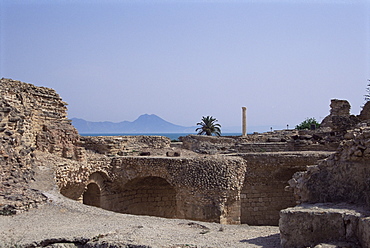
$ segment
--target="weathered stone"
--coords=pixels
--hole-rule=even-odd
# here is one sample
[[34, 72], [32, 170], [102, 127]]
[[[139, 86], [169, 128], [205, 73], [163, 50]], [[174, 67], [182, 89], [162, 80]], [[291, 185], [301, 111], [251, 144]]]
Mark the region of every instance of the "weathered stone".
[[[353, 205], [348, 205], [349, 203], [367, 207], [370, 205], [370, 188], [369, 181], [370, 175], [369, 162], [370, 144], [367, 134], [370, 128], [362, 128], [348, 132], [347, 138], [354, 137], [343, 142], [336, 153], [331, 156], [317, 165], [313, 171], [309, 169], [305, 172], [295, 173], [289, 183], [300, 203], [318, 203], [315, 205], [303, 205], [285, 210], [281, 211], [280, 227], [281, 231], [283, 247], [303, 247], [316, 245], [320, 242], [341, 241], [348, 242], [361, 243], [362, 247], [370, 247], [370, 242], [369, 233], [370, 229], [367, 220], [368, 212], [357, 212], [358, 208]], [[323, 202], [328, 203], [333, 203], [344, 202], [339, 209], [337, 205], [334, 210], [326, 211]], [[361, 213], [361, 217], [357, 214]], [[316, 228], [314, 232], [312, 228]], [[319, 224], [320, 226], [314, 227]]]
[[[296, 205], [296, 200], [292, 192], [284, 190], [295, 171], [305, 170], [307, 166], [317, 163], [320, 160], [329, 156], [333, 152], [282, 152], [280, 153], [248, 153], [239, 155], [247, 161], [247, 166], [244, 184], [241, 193], [247, 196], [241, 200], [241, 222], [245, 224], [254, 225], [278, 225], [279, 217], [279, 211], [284, 208], [291, 207]], [[252, 206], [258, 206], [258, 209], [252, 208]]]
[[328, 128], [333, 131], [338, 132], [344, 133], [358, 124], [361, 120], [358, 116], [350, 115], [350, 109], [351, 107], [348, 101], [344, 100], [333, 99], [332, 98], [330, 107], [331, 107], [330, 113], [331, 114], [326, 117], [325, 117], [320, 125], [321, 128]]
[[[83, 168], [77, 163], [61, 163], [56, 172], [56, 178], [62, 194], [77, 201], [82, 196], [84, 202], [95, 202], [94, 205], [113, 211], [124, 213], [152, 215], [164, 217], [179, 218], [218, 222], [226, 224], [240, 224], [240, 200], [239, 195], [244, 180], [245, 170], [245, 161], [240, 158], [214, 157], [175, 158], [155, 157], [116, 157], [112, 159], [102, 155], [88, 157], [88, 162]], [[89, 188], [85, 189], [91, 184], [95, 184], [100, 196], [100, 201], [90, 199], [84, 192], [89, 192]]]
[[[279, 225], [281, 237], [281, 243], [283, 248], [287, 247], [313, 247], [322, 243], [339, 242], [348, 242], [351, 244], [357, 244], [359, 248], [359, 225], [359, 221], [370, 213], [353, 205], [343, 204], [326, 204], [322, 203], [312, 205], [304, 204], [294, 208], [289, 208], [281, 211]], [[364, 247], [368, 247], [369, 243], [367, 243]]]
[[358, 116], [360, 120], [364, 121], [366, 120], [370, 120], [370, 101], [367, 101], [363, 107], [361, 112], [359, 116]]

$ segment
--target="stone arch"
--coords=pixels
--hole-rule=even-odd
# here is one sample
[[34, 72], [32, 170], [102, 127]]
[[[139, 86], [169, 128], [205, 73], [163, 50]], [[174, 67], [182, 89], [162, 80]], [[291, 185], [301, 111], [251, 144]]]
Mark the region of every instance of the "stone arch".
[[87, 185], [91, 183], [94, 183], [98, 185], [101, 191], [106, 191], [106, 181], [108, 180], [108, 176], [103, 172], [100, 171], [92, 173], [89, 177], [89, 181], [88, 179]]
[[149, 176], [147, 177], [142, 177], [131, 180], [124, 185], [121, 200], [121, 211], [119, 212], [130, 214], [155, 216], [159, 217], [174, 218], [176, 215], [176, 189], [168, 183], [164, 178], [153, 176]]
[[87, 185], [87, 188], [83, 194], [83, 204], [89, 205], [92, 206], [101, 207], [101, 191], [99, 187], [96, 183], [91, 183]]
[[106, 198], [105, 200], [107, 193], [106, 186], [106, 182], [108, 178], [106, 174], [103, 172], [95, 172], [91, 174], [87, 183], [84, 191], [82, 195], [82, 202], [87, 205], [105, 208], [106, 202]]

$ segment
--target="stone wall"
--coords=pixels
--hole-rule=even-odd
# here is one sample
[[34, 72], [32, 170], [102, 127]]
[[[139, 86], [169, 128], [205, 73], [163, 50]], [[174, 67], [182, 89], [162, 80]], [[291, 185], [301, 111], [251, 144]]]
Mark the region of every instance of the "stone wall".
[[146, 148], [161, 149], [165, 148], [169, 148], [171, 144], [171, 140], [169, 138], [161, 136], [145, 136], [141, 135], [139, 136], [82, 136], [80, 140], [83, 147], [87, 149], [104, 155], [113, 156], [117, 155], [121, 156], [130, 155], [139, 155], [141, 150]]
[[[285, 134], [277, 133], [274, 135], [267, 135], [269, 134], [262, 135], [256, 134], [240, 137], [242, 136], [226, 137], [205, 136], [197, 135], [189, 135], [185, 137], [179, 137], [183, 143], [183, 148], [199, 153], [206, 154], [228, 154], [235, 153], [258, 152], [271, 152], [284, 151], [288, 150], [288, 146], [287, 139], [291, 139]], [[289, 134], [292, 132], [288, 132]]]
[[0, 162], [1, 169], [0, 180], [0, 213], [7, 214], [13, 213], [19, 210], [25, 210], [30, 207], [34, 207], [39, 203], [47, 200], [41, 193], [28, 187], [28, 184], [34, 180], [34, 151], [39, 150], [46, 151], [62, 157], [66, 157], [76, 159], [83, 157], [79, 148], [75, 146], [79, 138], [78, 134], [66, 117], [66, 104], [54, 90], [43, 87], [37, 87], [33, 85], [9, 79], [1, 78], [0, 83], [0, 155], [1, 153]]
[[185, 149], [186, 149], [200, 153], [207, 154], [213, 154], [225, 152], [225, 153], [234, 146], [236, 141], [235, 138], [227, 137], [218, 137], [198, 135], [190, 135], [182, 137], [179, 138], [183, 145], [181, 146]]
[[370, 159], [370, 128], [364, 127], [352, 131], [345, 135], [347, 139], [341, 145], [337, 152], [328, 159], [316, 165], [312, 166], [305, 172], [295, 174], [292, 180], [290, 180], [290, 184], [299, 198], [301, 202], [307, 202], [311, 203], [320, 202], [353, 202], [370, 205], [370, 200], [368, 178], [370, 175], [370, 170], [368, 166]]
[[[66, 116], [66, 105], [54, 90], [8, 79], [0, 79], [0, 167], [0, 214], [13, 214], [45, 202], [47, 197], [32, 186], [36, 181], [36, 168], [46, 168], [51, 171], [48, 178], [37, 182], [54, 184], [54, 180], [63, 195], [83, 203], [122, 213], [150, 215], [173, 218], [182, 218], [231, 224], [246, 223], [254, 225], [277, 225], [278, 211], [283, 208], [293, 206], [296, 202], [320, 204], [324, 202], [346, 202], [352, 210], [344, 213], [336, 204], [328, 213], [322, 205], [311, 205], [312, 211], [293, 208], [281, 212], [280, 227], [284, 247], [302, 246], [331, 241], [323, 234], [327, 228], [338, 229], [336, 236], [341, 241], [359, 242], [365, 247], [369, 246], [370, 221], [367, 214], [357, 209], [356, 203], [368, 209], [370, 202], [370, 171], [368, 167], [370, 156], [370, 130], [365, 123], [352, 131], [346, 131], [358, 119], [347, 115], [347, 111], [331, 111], [331, 123], [338, 127], [328, 132], [319, 130], [312, 133], [304, 133], [291, 130], [249, 135], [245, 137], [218, 137], [190, 136], [182, 139], [184, 147], [207, 155], [179, 157], [149, 156], [138, 156], [143, 149], [171, 149], [169, 139], [162, 137], [80, 137]], [[329, 155], [323, 152], [281, 152], [285, 150], [333, 149], [343, 137], [344, 140], [337, 153], [322, 162], [317, 161]], [[295, 196], [285, 190], [288, 179]], [[232, 154], [236, 156], [208, 155], [217, 153]], [[304, 172], [297, 172], [314, 163]], [[367, 118], [364, 112], [361, 118]], [[339, 238], [344, 233], [345, 239]]]
[[333, 99], [331, 101], [330, 108], [331, 106], [330, 114], [326, 117], [325, 117], [320, 125], [321, 128], [327, 128], [332, 131], [336, 132], [345, 133], [347, 129], [348, 130], [351, 129], [355, 126], [360, 122], [360, 120], [357, 116], [353, 115], [350, 115], [350, 110], [351, 106], [347, 100], [343, 100]]
[[185, 137], [180, 137], [183, 144], [183, 148], [202, 154], [230, 154], [239, 153], [262, 152], [302, 151], [335, 151], [338, 147], [340, 142], [343, 138], [343, 134], [337, 134], [333, 132], [320, 129], [315, 131], [305, 130], [283, 130], [265, 133], [263, 134], [250, 134], [244, 137], [239, 136], [229, 137], [202, 136], [200, 135], [189, 135]]
[[[281, 211], [280, 226], [282, 248], [299, 247], [369, 247], [370, 243], [369, 236], [370, 231], [369, 224], [369, 211], [357, 206], [358, 207], [348, 204], [321, 203], [319, 204], [305, 204], [292, 208], [285, 209]], [[320, 244], [327, 244], [326, 246]]]
[[[101, 197], [100, 206], [109, 210], [124, 213], [153, 215], [165, 217], [183, 218], [206, 221], [219, 222], [227, 224], [240, 224], [240, 193], [244, 179], [246, 165], [243, 159], [216, 156], [167, 158], [163, 157], [114, 157], [108, 160], [106, 156], [88, 153], [88, 163], [83, 166], [71, 163], [67, 164], [60, 160], [56, 175], [59, 186], [64, 195], [73, 199], [83, 201], [82, 196], [90, 183], [95, 183], [99, 188]], [[102, 179], [92, 180], [91, 175], [96, 175], [97, 172]]]
[[[342, 241], [349, 242], [360, 243], [365, 247], [369, 247], [369, 242], [368, 213], [358, 209], [362, 208], [368, 211], [370, 206], [370, 188], [369, 184], [370, 172], [369, 166], [370, 160], [370, 127], [363, 127], [347, 132], [344, 140], [336, 153], [332, 154], [328, 159], [324, 160], [316, 165], [310, 166], [306, 171], [295, 173], [293, 177], [289, 182], [290, 186], [293, 190], [299, 203], [304, 204], [310, 203], [311, 205], [303, 211], [301, 206], [282, 211], [279, 225], [280, 227], [283, 247], [300, 247], [318, 244], [318, 242]], [[343, 233], [338, 233], [334, 235], [322, 235], [329, 229], [336, 230]], [[297, 228], [311, 227], [309, 235], [303, 230], [297, 234]], [[331, 204], [330, 211], [322, 210], [324, 204]], [[316, 216], [319, 209], [320, 216]], [[295, 226], [294, 223], [300, 223]]]
[[241, 223], [253, 225], [278, 225], [279, 217], [279, 211], [285, 208], [295, 206], [296, 202], [292, 191], [284, 190], [288, 185], [288, 181], [295, 172], [305, 170], [307, 166], [317, 163], [320, 160], [329, 156], [332, 152], [282, 152], [278, 153], [252, 153], [240, 155], [247, 161], [247, 166], [244, 184], [241, 193]]

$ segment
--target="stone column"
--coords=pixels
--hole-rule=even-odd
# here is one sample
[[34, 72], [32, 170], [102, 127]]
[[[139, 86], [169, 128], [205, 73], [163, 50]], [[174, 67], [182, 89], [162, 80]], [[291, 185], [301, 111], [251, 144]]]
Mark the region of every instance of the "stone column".
[[242, 107], [242, 136], [246, 136], [247, 134], [247, 115], [246, 113], [247, 109], [246, 107]]

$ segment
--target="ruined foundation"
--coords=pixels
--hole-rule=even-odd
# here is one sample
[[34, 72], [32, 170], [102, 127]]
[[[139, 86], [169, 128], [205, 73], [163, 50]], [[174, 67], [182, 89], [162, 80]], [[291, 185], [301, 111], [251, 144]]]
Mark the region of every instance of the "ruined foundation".
[[332, 110], [319, 130], [286, 130], [235, 137], [210, 137], [189, 135], [181, 138], [181, 145], [173, 146], [168, 138], [143, 136], [97, 137], [81, 137], [67, 118], [66, 104], [54, 90], [8, 79], [0, 79], [0, 139], [1, 168], [0, 195], [0, 215], [12, 215], [41, 205], [49, 199], [42, 186], [34, 187], [38, 182], [36, 170], [49, 170], [47, 179], [66, 197], [75, 200], [77, 204], [85, 204], [120, 213], [197, 220], [227, 224], [280, 225], [282, 247], [305, 247], [327, 242], [345, 242], [365, 247], [370, 246], [368, 209], [369, 205], [369, 187], [370, 130], [367, 126], [369, 108], [367, 103], [359, 116], [349, 115], [348, 102], [341, 100], [332, 100]]

